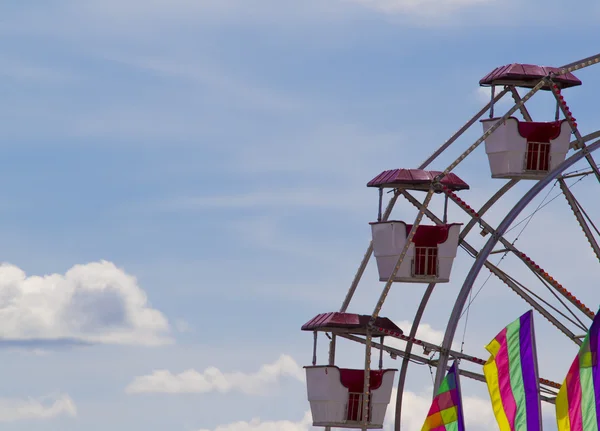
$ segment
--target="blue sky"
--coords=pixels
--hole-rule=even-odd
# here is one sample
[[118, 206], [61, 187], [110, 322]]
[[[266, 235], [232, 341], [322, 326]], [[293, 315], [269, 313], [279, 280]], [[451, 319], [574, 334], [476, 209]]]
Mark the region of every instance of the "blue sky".
[[[152, 2], [104, 0], [6, 0], [0, 4], [0, 107], [2, 248], [0, 330], [4, 342], [0, 351], [0, 418], [4, 430], [307, 431], [305, 390], [297, 366], [310, 363], [312, 337], [298, 329], [311, 316], [338, 309], [370, 238], [368, 223], [376, 218], [377, 193], [364, 185], [384, 169], [417, 166], [482, 106], [485, 100], [477, 81], [496, 66], [514, 62], [561, 65], [595, 53], [600, 6], [587, 0], [566, 11], [562, 2], [471, 0], [308, 0], [301, 2], [265, 0], [157, 0]], [[571, 271], [575, 262], [597, 264], [561, 196], [524, 233], [517, 243], [595, 310], [598, 303], [590, 272]], [[484, 344], [528, 307], [498, 282], [490, 281], [472, 308], [467, 339], [469, 352], [485, 358]], [[419, 334], [436, 342], [447, 321], [450, 305], [472, 260], [462, 252], [457, 259], [452, 282], [437, 289]], [[598, 69], [592, 67], [577, 74], [584, 86], [564, 92], [583, 133], [597, 130]], [[576, 350], [537, 315], [545, 377], [561, 380]], [[456, 172], [473, 187], [460, 195], [476, 208], [500, 183], [490, 179], [483, 149], [478, 149]], [[408, 399], [418, 412], [406, 419], [406, 430], [420, 429], [431, 386], [429, 370], [412, 367]], [[398, 322], [410, 321], [423, 286], [395, 286], [382, 313]], [[369, 314], [381, 288], [371, 264], [350, 310]], [[473, 429], [492, 427], [483, 386], [466, 382], [471, 409], [485, 412], [471, 419]], [[442, 169], [481, 132], [474, 128], [433, 166]], [[488, 215], [494, 225], [531, 182], [518, 187]], [[158, 393], [144, 393], [144, 378], [158, 371], [172, 385]], [[360, 365], [361, 349], [346, 343], [339, 347], [343, 365]], [[546, 94], [532, 101], [537, 117], [552, 116], [554, 106]], [[415, 209], [403, 201], [395, 215], [413, 220]], [[508, 258], [506, 270], [526, 279], [527, 273]], [[593, 213], [599, 210], [592, 193], [579, 192]], [[497, 302], [503, 312], [490, 316], [489, 307]], [[579, 250], [577, 262], [563, 250]], [[578, 189], [598, 187], [586, 179]], [[455, 207], [450, 214], [465, 220]], [[483, 244], [475, 231], [473, 244]]]

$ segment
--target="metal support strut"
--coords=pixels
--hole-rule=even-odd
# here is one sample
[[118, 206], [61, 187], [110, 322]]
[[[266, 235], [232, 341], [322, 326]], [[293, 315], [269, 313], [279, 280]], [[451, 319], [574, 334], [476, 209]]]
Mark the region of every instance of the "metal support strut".
[[435, 286], [435, 283], [430, 283], [427, 287], [415, 316], [410, 332], [409, 340], [407, 340], [405, 350], [406, 354], [402, 361], [398, 382], [395, 415], [395, 431], [400, 431], [403, 394], [408, 368], [410, 361], [410, 356], [418, 328], [426, 306]]
[[[373, 342], [373, 347], [387, 352], [394, 357], [399, 356], [421, 365], [437, 366], [438, 360], [431, 359], [392, 347]], [[545, 393], [549, 393], [555, 396], [556, 394], [551, 389], [560, 389], [560, 384], [546, 379], [540, 378], [540, 384], [545, 386], [543, 389]], [[460, 359], [469, 362], [480, 365], [484, 364], [485, 360], [463, 354], [459, 352], [451, 351], [450, 353]], [[485, 382], [485, 377], [481, 374], [459, 369], [460, 375], [483, 382]], [[366, 340], [355, 335], [347, 334], [341, 334], [340, 337], [363, 344], [365, 344]], [[542, 400], [550, 403], [554, 403], [554, 399], [541, 396]], [[421, 340], [414, 339], [414, 343], [419, 345], [424, 344]], [[434, 346], [435, 349], [439, 349], [439, 346]]]
[[600, 171], [592, 156], [587, 149], [586, 145], [578, 129], [576, 121], [568, 107], [568, 106], [561, 93], [559, 87], [550, 79], [546, 79], [550, 84], [551, 89], [559, 107], [569, 124], [576, 139], [576, 148], [584, 150], [585, 157], [593, 171], [598, 181], [600, 182]]
[[[341, 307], [339, 312], [346, 312], [352, 298], [356, 290], [362, 276], [366, 268], [370, 258], [373, 252], [373, 241], [370, 241], [369, 245], [361, 263], [356, 273], [352, 283]], [[382, 217], [382, 221], [387, 221], [398, 198], [398, 193], [395, 192], [393, 196], [390, 200], [386, 209]]]
[[581, 211], [580, 206], [578, 202], [566, 184], [563, 178], [559, 178], [558, 181], [560, 187], [579, 224], [583, 231], [585, 235], [588, 242], [592, 248], [599, 261], [600, 259], [600, 248]]

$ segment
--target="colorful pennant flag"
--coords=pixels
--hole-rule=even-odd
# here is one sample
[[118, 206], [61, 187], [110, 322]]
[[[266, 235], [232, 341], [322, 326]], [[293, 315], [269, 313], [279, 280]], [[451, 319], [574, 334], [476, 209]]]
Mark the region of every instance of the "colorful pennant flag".
[[456, 360], [448, 371], [440, 386], [436, 395], [432, 402], [429, 412], [421, 431], [465, 431], [459, 376]]
[[558, 431], [598, 431], [600, 427], [600, 372], [597, 359], [598, 351], [598, 344], [600, 333], [600, 310], [596, 315], [575, 359], [572, 364], [556, 398], [556, 411]]
[[533, 312], [529, 311], [503, 329], [486, 347], [491, 355], [483, 368], [495, 416], [501, 431], [541, 431], [542, 427], [541, 414], [541, 402], [539, 394], [539, 384], [537, 360], [533, 320]]

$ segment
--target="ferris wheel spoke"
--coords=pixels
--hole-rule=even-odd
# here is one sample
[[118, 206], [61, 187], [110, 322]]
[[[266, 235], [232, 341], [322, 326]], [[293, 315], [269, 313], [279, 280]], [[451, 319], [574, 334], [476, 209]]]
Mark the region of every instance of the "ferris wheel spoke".
[[369, 321], [369, 326], [372, 327], [381, 310], [402, 263], [412, 243], [414, 237], [432, 198], [434, 193], [434, 188], [430, 188], [427, 194], [415, 220], [410, 230], [407, 235], [406, 242], [389, 277], [389, 278], [384, 287]]
[[[509, 275], [505, 273], [507, 277], [522, 289], [553, 310], [567, 320], [572, 324], [582, 330], [587, 332], [587, 327], [571, 309], [564, 300], [560, 298], [557, 294], [548, 284], [546, 280], [545, 280], [537, 274], [536, 275], [540, 281], [548, 290], [561, 304], [572, 317], [570, 317], [546, 300]], [[577, 336], [573, 335], [574, 340], [578, 338]]]
[[454, 193], [448, 189], [442, 187], [443, 192], [464, 211], [473, 218], [481, 225], [485, 232], [492, 234], [504, 247], [516, 256], [535, 274], [545, 279], [556, 291], [562, 295], [583, 313], [591, 319], [596, 315], [590, 309], [552, 277], [549, 274], [527, 255], [515, 247], [513, 243], [509, 241], [483, 220], [483, 218], [478, 214], [465, 202]]
[[[477, 211], [478, 216], [483, 216], [496, 202], [514, 186], [519, 182], [519, 179], [512, 179], [507, 182]], [[460, 237], [462, 238], [466, 236], [475, 225], [477, 222], [477, 218], [473, 217], [466, 225], [461, 232]]]
[[541, 79], [532, 89], [521, 98], [521, 100], [514, 105], [501, 117], [478, 139], [453, 162], [435, 179], [438, 181], [452, 171], [457, 166], [482, 143], [497, 129], [515, 112], [519, 109], [537, 92], [542, 89], [546, 83], [545, 79]]
[[548, 306], [552, 307], [556, 312], [560, 314], [572, 323], [585, 331], [587, 330], [587, 327], [563, 299], [557, 294], [556, 290], [552, 288], [547, 281], [538, 274], [535, 274], [538, 279], [547, 289], [572, 317], [576, 322], [567, 316], [562, 312], [553, 306], [548, 303]]
[[[550, 404], [555, 404], [555, 399], [557, 395], [557, 392], [548, 388], [544, 386], [540, 385], [540, 398], [541, 400]], [[485, 383], [486, 381], [485, 376], [481, 374], [466, 370], [459, 370], [460, 375], [475, 380]], [[544, 379], [540, 379], [540, 384]]]
[[578, 203], [579, 207], [579, 209], [587, 220], [588, 222], [591, 226], [596, 234], [600, 236], [600, 231], [585, 210], [582, 205]]
[[497, 95], [482, 109], [476, 114], [441, 146], [426, 160], [419, 166], [419, 169], [424, 169], [430, 164], [452, 144], [482, 116], [484, 115], [491, 106], [496, 103], [509, 91], [507, 87]]
[[567, 185], [563, 178], [558, 178], [558, 182], [560, 187], [582, 230], [588, 242], [592, 248], [598, 260], [600, 260], [600, 247], [584, 216], [581, 206]]
[[[486, 268], [507, 285], [524, 300], [543, 316], [552, 324], [570, 339], [579, 345], [581, 342], [578, 337], [563, 324], [543, 306], [538, 303], [512, 279], [495, 265], [487, 259], [484, 264]], [[468, 252], [472, 257], [477, 258], [479, 252], [462, 237], [460, 240], [460, 246]], [[399, 192], [410, 202], [415, 206], [420, 209], [422, 205], [416, 198], [406, 191], [403, 190]], [[443, 224], [442, 220], [438, 217], [430, 210], [426, 208], [425, 214], [428, 218], [438, 225]]]
[[[562, 111], [576, 138], [577, 143], [575, 148], [580, 149], [584, 152], [586, 160], [587, 160], [598, 181], [600, 182], [600, 170], [588, 149], [578, 129], [578, 126], [564, 98], [561, 93], [560, 88], [553, 82], [551, 78], [547, 78], [548, 82], [550, 82], [550, 88], [557, 102], [557, 120], [559, 110]], [[597, 58], [595, 62], [598, 62]]]
[[[512, 290], [539, 313], [577, 345], [581, 345], [581, 340], [557, 318], [546, 308], [550, 307], [559, 314], [575, 326], [580, 327], [578, 323], [550, 304], [534, 293], [498, 267], [487, 261], [483, 265], [508, 286]], [[536, 299], [544, 303], [546, 307], [537, 302]], [[468, 308], [471, 304], [470, 302], [467, 306]], [[532, 296], [536, 298], [535, 300]]]
[[[409, 335], [409, 339], [406, 344], [405, 350], [409, 356], [412, 351], [412, 349], [417, 332], [419, 326], [425, 309], [430, 297], [435, 287], [436, 283], [430, 283], [426, 289], [416, 313], [415, 314]], [[400, 426], [402, 410], [402, 403], [404, 390], [408, 367], [410, 360], [408, 356], [405, 356], [402, 362], [399, 377], [397, 389], [397, 394], [395, 414], [395, 431], [400, 431]]]
[[[366, 251], [349, 289], [342, 305], [339, 312], [346, 312], [349, 305], [367, 266], [371, 256], [373, 252], [373, 241], [370, 241], [369, 245]], [[384, 213], [382, 217], [382, 221], [387, 221], [391, 213], [396, 202], [398, 197], [398, 193], [394, 191], [394, 194], [390, 200]]]
[[595, 55], [594, 55], [572, 63], [562, 66], [559, 71], [558, 75], [563, 75], [567, 73], [571, 72], [596, 64], [600, 62], [600, 53]]
[[[394, 358], [401, 357], [417, 364], [435, 367], [438, 365], [439, 361], [435, 359], [423, 356], [397, 348], [376, 342], [372, 342], [372, 347], [389, 353]], [[452, 350], [448, 350], [447, 353], [454, 358], [462, 360], [481, 366], [485, 364], [485, 360], [465, 353]], [[540, 390], [550, 394], [555, 394], [554, 389], [559, 389], [561, 385], [558, 383], [544, 378], [540, 378]], [[442, 348], [438, 345], [414, 338], [412, 338], [413, 343], [422, 346], [427, 355], [432, 352], [440, 353]], [[461, 375], [481, 382], [485, 382], [485, 377], [481, 374], [466, 370], [460, 369]], [[367, 341], [366, 339], [356, 335], [350, 334], [338, 333], [339, 337], [354, 341], [364, 345]], [[411, 338], [399, 333], [389, 333], [387, 335], [407, 342]], [[544, 401], [550, 402], [554, 401], [549, 398]]]

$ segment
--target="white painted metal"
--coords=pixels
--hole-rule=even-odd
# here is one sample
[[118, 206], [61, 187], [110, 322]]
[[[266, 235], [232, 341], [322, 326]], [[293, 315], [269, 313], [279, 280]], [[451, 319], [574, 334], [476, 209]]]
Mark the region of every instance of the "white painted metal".
[[[521, 179], [538, 179], [542, 178], [564, 161], [570, 146], [570, 139], [571, 129], [569, 124], [566, 120], [562, 120], [560, 134], [556, 139], [550, 140], [550, 158], [549, 169], [534, 171], [526, 171], [526, 157], [528, 144], [527, 139], [520, 134], [518, 128], [519, 122], [514, 116], [505, 120], [485, 141], [485, 146], [488, 157], [492, 178]], [[481, 120], [484, 132], [491, 128], [500, 118]]]
[[[381, 222], [371, 223], [374, 253], [379, 273], [380, 281], [388, 281], [401, 252], [406, 244], [407, 236], [406, 222], [398, 221]], [[413, 269], [415, 265], [415, 245], [411, 244], [394, 280], [396, 282], [429, 283], [444, 283], [449, 281], [453, 262], [456, 256], [461, 224], [448, 224], [448, 239], [437, 246], [437, 253], [438, 265], [437, 276], [413, 276]]]
[[[341, 383], [340, 370], [337, 366], [309, 366], [305, 367], [306, 373], [307, 390], [314, 426], [326, 426], [344, 428], [363, 428], [362, 417], [362, 393], [352, 393]], [[370, 391], [371, 401], [369, 409], [370, 417], [367, 425], [367, 429], [382, 429], [385, 415], [390, 400], [396, 369], [384, 370], [381, 387]], [[347, 421], [347, 414], [348, 408], [358, 409], [356, 413], [357, 421]], [[348, 403], [353, 398], [359, 402]]]

